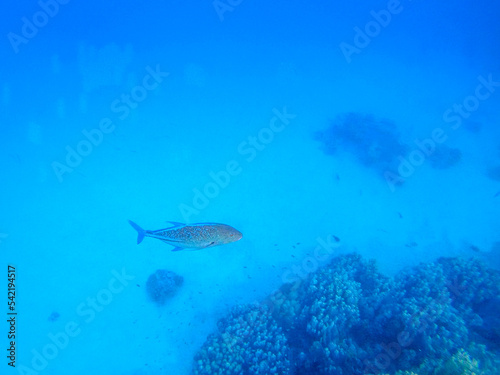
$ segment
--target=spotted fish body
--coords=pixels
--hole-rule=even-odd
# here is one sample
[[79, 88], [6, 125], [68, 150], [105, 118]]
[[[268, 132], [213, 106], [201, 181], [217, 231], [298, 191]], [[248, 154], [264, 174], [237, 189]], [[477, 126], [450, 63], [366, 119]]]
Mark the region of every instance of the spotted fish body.
[[144, 237], [149, 237], [156, 238], [175, 247], [172, 251], [177, 251], [186, 249], [197, 250], [229, 243], [237, 241], [242, 238], [242, 233], [228, 225], [216, 223], [199, 223], [188, 225], [175, 222], [170, 222], [174, 226], [158, 230], [145, 230], [133, 222], [129, 220], [130, 225], [138, 232], [137, 244], [141, 243]]

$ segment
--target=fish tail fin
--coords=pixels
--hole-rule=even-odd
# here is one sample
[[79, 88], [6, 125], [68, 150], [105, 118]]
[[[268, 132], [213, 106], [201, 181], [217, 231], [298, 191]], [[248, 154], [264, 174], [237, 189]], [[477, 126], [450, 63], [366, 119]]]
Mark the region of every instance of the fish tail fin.
[[133, 228], [138, 232], [137, 243], [138, 244], [140, 244], [143, 240], [145, 236], [145, 230], [143, 229], [138, 225], [130, 220], [128, 220], [128, 221]]

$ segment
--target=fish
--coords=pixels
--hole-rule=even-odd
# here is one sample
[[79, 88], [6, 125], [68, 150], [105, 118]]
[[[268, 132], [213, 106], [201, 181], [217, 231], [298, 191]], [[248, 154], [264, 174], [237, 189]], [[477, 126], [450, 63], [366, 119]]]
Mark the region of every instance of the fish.
[[229, 225], [217, 223], [197, 223], [189, 225], [177, 222], [168, 222], [173, 225], [167, 228], [156, 230], [145, 230], [129, 219], [130, 225], [137, 231], [138, 235], [137, 240], [137, 244], [141, 243], [145, 237], [150, 237], [158, 239], [174, 247], [173, 251], [178, 251], [187, 249], [198, 250], [230, 243], [238, 241], [243, 237], [242, 233]]
[[469, 247], [470, 249], [476, 252], [481, 252], [480, 248], [476, 246], [471, 244]]
[[414, 241], [412, 241], [406, 244], [405, 245], [405, 246], [410, 248], [418, 246], [418, 244]]

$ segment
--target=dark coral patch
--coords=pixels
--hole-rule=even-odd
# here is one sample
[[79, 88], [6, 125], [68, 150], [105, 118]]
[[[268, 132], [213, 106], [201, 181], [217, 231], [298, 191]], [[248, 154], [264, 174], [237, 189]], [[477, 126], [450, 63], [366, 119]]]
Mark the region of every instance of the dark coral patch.
[[182, 286], [183, 282], [183, 277], [178, 275], [171, 271], [161, 269], [150, 275], [147, 281], [146, 286], [147, 293], [150, 299], [154, 302], [159, 305], [163, 305], [167, 300], [175, 294], [178, 289]]

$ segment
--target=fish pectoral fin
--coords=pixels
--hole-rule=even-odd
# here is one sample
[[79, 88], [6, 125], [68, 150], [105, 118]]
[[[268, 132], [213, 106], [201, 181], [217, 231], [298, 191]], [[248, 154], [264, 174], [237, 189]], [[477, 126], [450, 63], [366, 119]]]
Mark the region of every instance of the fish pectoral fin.
[[157, 236], [159, 237], [155, 237], [153, 238], [157, 238], [164, 242], [168, 244], [173, 243], [179, 243], [183, 242], [181, 240], [177, 240], [169, 238], [164, 238], [166, 237]]
[[174, 247], [176, 248], [172, 249], [172, 251], [180, 251], [184, 249], [185, 248], [179, 247]]

